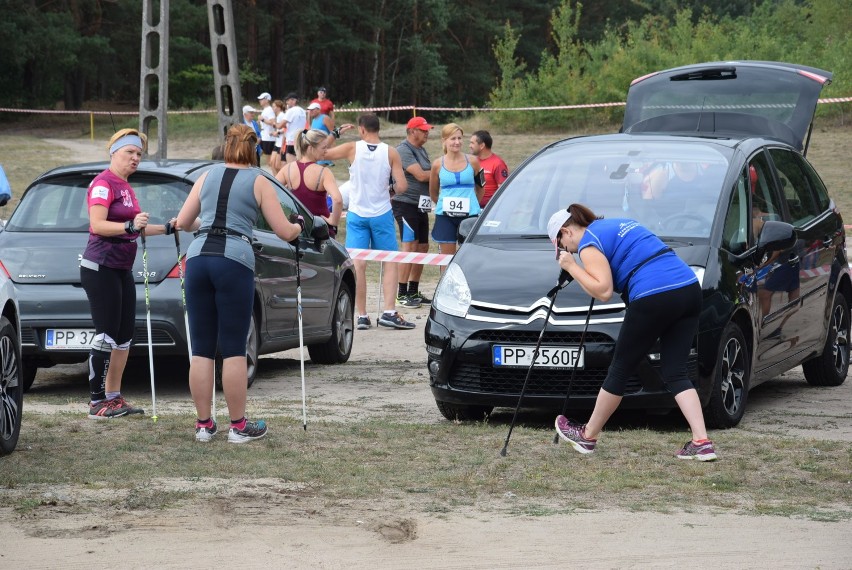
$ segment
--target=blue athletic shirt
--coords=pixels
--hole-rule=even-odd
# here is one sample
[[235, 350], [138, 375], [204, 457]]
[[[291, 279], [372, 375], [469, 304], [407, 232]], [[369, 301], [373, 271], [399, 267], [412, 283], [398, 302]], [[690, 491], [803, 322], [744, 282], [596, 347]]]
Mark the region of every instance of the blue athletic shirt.
[[448, 215], [452, 217], [453, 213], [444, 213], [444, 198], [468, 198], [470, 201], [469, 211], [466, 213], [455, 213], [455, 216], [460, 217], [475, 216], [479, 214], [481, 210], [475, 191], [474, 171], [465, 154], [466, 166], [462, 171], [458, 172], [450, 171], [445, 168], [443, 157], [441, 161], [441, 168], [439, 172], [439, 179], [440, 189], [435, 211], [436, 215]]
[[[595, 247], [605, 255], [612, 269], [614, 290], [619, 293], [623, 290], [627, 278], [631, 271], [645, 260], [667, 246], [657, 236], [634, 220], [626, 219], [602, 219], [591, 222], [579, 243], [578, 252], [589, 246]], [[673, 252], [668, 252], [653, 259], [644, 265], [631, 277], [629, 285], [629, 301], [662, 292], [680, 288], [698, 281], [695, 273]]]

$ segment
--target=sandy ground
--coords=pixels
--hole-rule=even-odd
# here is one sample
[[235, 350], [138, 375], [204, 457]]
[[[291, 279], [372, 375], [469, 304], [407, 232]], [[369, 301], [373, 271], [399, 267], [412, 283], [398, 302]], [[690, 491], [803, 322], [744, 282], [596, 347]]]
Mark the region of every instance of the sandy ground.
[[[852, 521], [830, 522], [763, 516], [741, 516], [724, 511], [684, 509], [665, 513], [605, 510], [536, 517], [507, 515], [465, 506], [445, 513], [429, 513], [417, 508], [400, 510], [398, 501], [348, 502], [331, 510], [299, 485], [276, 479], [254, 480], [248, 485], [214, 479], [191, 481], [162, 478], [151, 481], [152, 489], [207, 488], [212, 499], [190, 503], [184, 509], [128, 510], [106, 513], [81, 513], [78, 503], [95, 500], [107, 490], [56, 487], [43, 490], [52, 507], [49, 516], [20, 517], [8, 506], [11, 501], [0, 500], [0, 568], [93, 568], [117, 565], [130, 568], [210, 566], [252, 568], [555, 568], [570, 565], [583, 568], [852, 568]], [[341, 366], [306, 365], [309, 417], [332, 419], [344, 404], [351, 419], [379, 416], [420, 423], [442, 422], [428, 388], [423, 337], [427, 308], [405, 314], [418, 325], [414, 332], [379, 329], [357, 331], [351, 361]], [[742, 430], [786, 433], [837, 441], [852, 447], [852, 381], [834, 389], [809, 388], [798, 369], [752, 391]], [[250, 391], [249, 409], [274, 421], [275, 414], [301, 417], [299, 351], [291, 350], [262, 358], [258, 379]], [[84, 402], [86, 393], [85, 369], [79, 364], [39, 372], [32, 394], [62, 395], [49, 401]], [[162, 415], [192, 410], [186, 386], [176, 382], [158, 389], [158, 412]], [[147, 370], [129, 374], [124, 387], [129, 398], [141, 403], [149, 396]], [[49, 412], [80, 409], [80, 404], [37, 404], [24, 402], [29, 411]], [[81, 160], [100, 159], [102, 150], [94, 144], [89, 158], [77, 143], [57, 140], [58, 145], [74, 144]], [[263, 405], [271, 398], [293, 402], [270, 410]], [[374, 312], [376, 284], [371, 284], [370, 313]], [[15, 489], [3, 489], [0, 496], [11, 500]], [[26, 453], [26, 424], [19, 444]]]

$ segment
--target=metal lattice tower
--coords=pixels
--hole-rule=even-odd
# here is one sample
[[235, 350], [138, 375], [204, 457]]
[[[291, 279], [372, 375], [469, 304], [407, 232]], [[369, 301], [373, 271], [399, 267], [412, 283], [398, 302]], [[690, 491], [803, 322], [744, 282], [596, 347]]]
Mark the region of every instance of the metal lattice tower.
[[139, 117], [140, 124], [139, 130], [148, 136], [151, 121], [156, 119], [157, 129], [157, 152], [152, 156], [157, 159], [165, 159], [167, 155], [167, 120], [166, 113], [168, 102], [168, 59], [169, 31], [169, 0], [159, 0], [159, 16], [153, 13], [153, 0], [142, 0], [143, 10]]
[[232, 4], [231, 0], [207, 0], [208, 10], [211, 50], [213, 63], [215, 92], [218, 114], [219, 133], [222, 138], [231, 124], [242, 122], [242, 105]]

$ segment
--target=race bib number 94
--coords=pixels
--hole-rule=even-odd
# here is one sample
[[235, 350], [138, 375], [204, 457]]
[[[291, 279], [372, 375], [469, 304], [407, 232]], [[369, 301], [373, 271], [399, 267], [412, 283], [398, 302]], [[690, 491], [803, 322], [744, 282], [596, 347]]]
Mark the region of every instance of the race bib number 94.
[[470, 199], [468, 198], [445, 197], [442, 201], [443, 213], [449, 216], [467, 216], [470, 211]]

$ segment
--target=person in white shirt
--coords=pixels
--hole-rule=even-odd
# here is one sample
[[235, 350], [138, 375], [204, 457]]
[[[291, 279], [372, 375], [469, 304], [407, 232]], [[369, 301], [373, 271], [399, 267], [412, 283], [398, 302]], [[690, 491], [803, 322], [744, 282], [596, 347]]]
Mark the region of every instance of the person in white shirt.
[[298, 105], [298, 97], [296, 93], [292, 92], [286, 96], [285, 102], [287, 107], [284, 119], [286, 124], [285, 147], [282, 147], [282, 153], [283, 157], [286, 162], [291, 162], [296, 160], [295, 141], [297, 134], [306, 128], [307, 117], [304, 109]]
[[[350, 164], [350, 182], [352, 186], [350, 193], [346, 227], [346, 248], [352, 248], [397, 251], [396, 230], [388, 188], [391, 174], [394, 182], [392, 187], [394, 193], [406, 192], [407, 183], [398, 151], [380, 140], [379, 135], [380, 123], [375, 113], [359, 116], [358, 127], [361, 140], [342, 144], [328, 149], [324, 158], [330, 160], [347, 159]], [[383, 313], [378, 317], [378, 325], [398, 329], [414, 329], [416, 324], [407, 321], [395, 310], [398, 268], [396, 263], [383, 263], [382, 290]], [[366, 311], [366, 260], [353, 260], [356, 277], [355, 305], [358, 314], [357, 325], [358, 330], [369, 329], [372, 325]], [[349, 123], [332, 131], [327, 142], [333, 142], [341, 133], [355, 127]]]
[[282, 166], [282, 162], [284, 146], [286, 122], [285, 115], [285, 105], [283, 101], [277, 99], [271, 104], [275, 113], [274, 133], [275, 139], [271, 163], [272, 173], [277, 175]]
[[266, 157], [268, 166], [272, 169], [273, 161], [272, 157], [275, 144], [275, 136], [273, 133], [275, 129], [275, 113], [271, 105], [272, 97], [268, 92], [263, 92], [257, 97], [262, 110], [259, 120], [261, 131], [261, 146], [262, 152]]

